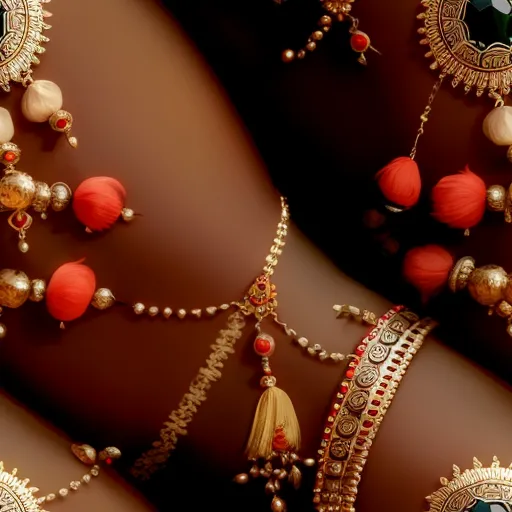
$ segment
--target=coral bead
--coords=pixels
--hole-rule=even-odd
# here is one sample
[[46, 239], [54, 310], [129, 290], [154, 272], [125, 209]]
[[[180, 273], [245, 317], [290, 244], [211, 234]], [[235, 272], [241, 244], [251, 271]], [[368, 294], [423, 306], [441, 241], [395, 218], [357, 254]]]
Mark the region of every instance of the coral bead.
[[356, 52], [361, 53], [365, 52], [369, 48], [370, 44], [370, 39], [368, 35], [361, 31], [357, 31], [351, 36], [350, 41], [351, 48]]
[[259, 334], [256, 338], [254, 342], [254, 350], [258, 355], [263, 357], [267, 357], [272, 355], [275, 349], [275, 342], [272, 336], [265, 334]]

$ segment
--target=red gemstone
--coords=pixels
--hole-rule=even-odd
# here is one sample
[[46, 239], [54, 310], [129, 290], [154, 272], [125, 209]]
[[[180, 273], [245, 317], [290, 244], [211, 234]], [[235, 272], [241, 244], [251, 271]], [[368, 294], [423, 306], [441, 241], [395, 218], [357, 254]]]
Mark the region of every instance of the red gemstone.
[[336, 409], [331, 409], [330, 413], [329, 415], [334, 418], [337, 416], [338, 412]]
[[386, 375], [385, 374], [384, 379], [388, 380], [392, 380], [392, 376], [390, 375]]
[[371, 404], [375, 406], [379, 406], [381, 403], [381, 401], [379, 400], [372, 400]]
[[348, 371], [347, 369], [346, 376], [348, 379], [352, 379], [353, 378], [355, 373], [353, 369], [349, 369]]
[[378, 412], [378, 410], [374, 409], [368, 411], [368, 415], [369, 415], [373, 417], [377, 416]]
[[19, 213], [12, 218], [12, 223], [16, 228], [21, 229], [25, 226], [28, 221], [28, 217], [27, 214], [23, 213]]
[[330, 439], [330, 435], [332, 434], [329, 433], [324, 433], [322, 437], [323, 437], [324, 440], [328, 440]]
[[388, 384], [384, 382], [381, 382], [380, 385], [381, 387], [386, 388], [388, 387]]
[[340, 389], [342, 394], [346, 394], [348, 391], [348, 386], [346, 384], [342, 384]]
[[363, 423], [363, 427], [365, 428], [369, 428], [373, 426], [373, 421], [369, 420], [365, 420]]
[[11, 151], [7, 151], [4, 155], [3, 158], [5, 161], [10, 162], [14, 161], [16, 159], [16, 155], [15, 153]]
[[275, 345], [273, 340], [270, 336], [266, 335], [264, 336], [259, 336], [255, 339], [254, 344], [254, 349], [257, 354], [261, 356], [268, 356], [272, 354], [274, 350]]
[[359, 433], [360, 436], [365, 437], [369, 435], [369, 431], [365, 430], [361, 430]]
[[384, 390], [378, 389], [380, 390], [376, 390], [376, 394], [378, 394], [380, 396], [384, 396], [385, 392]]
[[364, 446], [365, 441], [366, 440], [362, 438], [358, 438], [356, 442], [357, 442], [358, 445], [363, 446]]
[[113, 459], [111, 458], [107, 458], [105, 461], [105, 462], [107, 465], [111, 465], [113, 461]]
[[358, 31], [352, 35], [350, 42], [352, 49], [357, 52], [361, 53], [366, 51], [370, 45], [370, 40], [367, 34], [363, 32]]
[[356, 348], [355, 352], [357, 356], [362, 356], [365, 350], [365, 347], [362, 345], [361, 345]]
[[67, 127], [68, 123], [68, 122], [66, 119], [62, 118], [58, 120], [57, 119], [56, 126], [59, 129], [64, 129]]

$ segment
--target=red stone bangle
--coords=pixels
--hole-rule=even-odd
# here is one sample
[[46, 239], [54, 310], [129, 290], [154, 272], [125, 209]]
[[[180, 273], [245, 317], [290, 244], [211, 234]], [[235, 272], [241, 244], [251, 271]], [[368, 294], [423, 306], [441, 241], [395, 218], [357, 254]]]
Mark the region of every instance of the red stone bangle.
[[356, 350], [357, 359], [346, 372], [339, 391], [335, 397], [327, 420], [319, 453], [319, 463], [314, 493], [314, 502], [318, 512], [355, 512], [353, 505], [357, 496], [357, 489], [370, 447], [386, 411], [403, 376], [416, 351], [420, 348], [425, 337], [435, 325], [430, 319], [421, 320], [413, 313], [400, 306], [392, 309], [378, 320], [377, 325], [361, 343]]

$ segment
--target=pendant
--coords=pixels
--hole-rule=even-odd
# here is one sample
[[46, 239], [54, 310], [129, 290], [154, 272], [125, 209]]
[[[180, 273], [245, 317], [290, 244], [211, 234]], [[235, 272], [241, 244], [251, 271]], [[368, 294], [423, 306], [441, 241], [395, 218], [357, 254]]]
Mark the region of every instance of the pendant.
[[31, 67], [40, 63], [37, 55], [45, 51], [43, 44], [50, 39], [43, 35], [44, 31], [52, 27], [44, 22], [45, 18], [52, 15], [44, 10], [42, 5], [49, 0], [0, 0], [0, 86], [5, 92], [10, 92], [10, 82], [17, 82], [25, 85], [31, 74]]
[[0, 462], [0, 510], [12, 512], [45, 512], [39, 507], [38, 500], [34, 495], [40, 489], [29, 486], [29, 479], [21, 479], [17, 477], [17, 470], [13, 469], [10, 473], [4, 470], [3, 462]]

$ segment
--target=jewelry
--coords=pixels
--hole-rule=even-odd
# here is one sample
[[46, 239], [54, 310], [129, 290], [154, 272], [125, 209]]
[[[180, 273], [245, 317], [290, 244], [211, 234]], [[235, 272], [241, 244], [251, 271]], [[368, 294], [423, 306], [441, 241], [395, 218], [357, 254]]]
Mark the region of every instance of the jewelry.
[[[18, 234], [18, 247], [21, 252], [25, 253], [30, 249], [26, 239], [27, 230], [32, 226], [33, 218], [27, 211], [30, 207], [36, 212], [41, 214], [41, 219], [47, 219], [47, 213], [50, 208], [57, 212], [63, 211], [70, 203], [73, 195], [70, 186], [60, 181], [50, 186], [43, 182], [34, 180], [29, 174], [16, 170], [16, 164], [20, 161], [21, 151], [17, 145], [12, 142], [8, 141], [0, 144], [0, 163], [4, 165], [4, 175], [0, 182], [0, 211], [12, 212], [8, 219], [8, 223]], [[120, 218], [127, 222], [134, 220], [135, 214], [131, 209], [124, 207], [126, 192], [120, 181], [107, 177], [94, 177], [87, 179], [79, 185], [75, 192], [73, 204], [73, 209], [77, 219], [85, 225], [87, 232], [100, 231], [109, 228]]]
[[33, 66], [40, 63], [38, 55], [45, 52], [44, 44], [50, 40], [43, 33], [52, 27], [45, 20], [52, 15], [43, 7], [51, 0], [0, 0], [0, 9], [3, 21], [0, 35], [0, 51], [2, 58], [0, 65], [0, 87], [8, 93], [11, 89], [11, 82], [20, 83], [26, 90], [22, 99], [22, 112], [29, 121], [36, 122], [48, 122], [53, 130], [64, 134], [72, 147], [77, 148], [77, 139], [71, 135], [73, 119], [70, 113], [62, 109], [63, 103], [62, 93], [57, 84], [47, 80], [34, 80], [32, 76], [33, 72]]
[[478, 303], [487, 307], [489, 315], [495, 314], [500, 317], [505, 318], [508, 324], [507, 329], [508, 334], [512, 337], [512, 281], [506, 271], [499, 265], [487, 265], [476, 268], [474, 259], [469, 256], [462, 257], [456, 263], [451, 253], [441, 246], [433, 245], [428, 245], [411, 249], [405, 256], [403, 267], [403, 272], [405, 279], [419, 290], [425, 300], [440, 292], [447, 284], [452, 292], [458, 292], [467, 288], [471, 297]]
[[378, 325], [362, 343], [359, 349], [360, 355], [352, 370], [347, 371], [339, 393], [335, 399], [327, 422], [321, 447], [314, 500], [318, 512], [334, 511], [355, 512], [354, 504], [356, 500], [362, 472], [369, 454], [369, 450], [400, 383], [412, 359], [435, 324], [430, 318], [419, 320], [418, 316], [402, 307], [396, 307], [379, 320]]
[[426, 498], [429, 505], [428, 512], [442, 512], [448, 510], [456, 512], [510, 512], [512, 508], [512, 465], [507, 468], [500, 467], [500, 462], [495, 455], [490, 467], [485, 467], [477, 458], [473, 458], [473, 468], [463, 471], [458, 466], [454, 465], [452, 479], [442, 477], [440, 480], [442, 487]]
[[90, 470], [79, 479], [71, 481], [68, 487], [64, 487], [55, 493], [50, 493], [40, 497], [35, 496], [39, 491], [38, 487], [30, 486], [30, 479], [22, 479], [18, 476], [18, 469], [13, 469], [10, 473], [5, 469], [4, 463], [0, 461], [0, 507], [4, 510], [11, 512], [46, 512], [41, 506], [51, 503], [58, 498], [64, 499], [72, 492], [77, 492], [83, 484], [89, 484], [93, 478], [98, 477], [101, 469], [97, 461], [101, 461], [108, 465], [121, 457], [121, 451], [115, 447], [107, 447], [97, 455], [95, 449], [88, 445], [72, 445], [71, 450], [80, 461], [87, 465], [92, 466]]
[[[484, 6], [477, 0], [421, 0], [425, 11], [417, 15], [424, 25], [417, 30], [422, 37], [420, 44], [430, 47], [425, 56], [433, 61], [429, 68], [439, 71], [439, 79], [435, 85], [422, 115], [420, 127], [410, 156], [397, 159], [383, 169], [377, 176], [381, 190], [393, 208], [400, 210], [411, 207], [418, 201], [421, 184], [418, 166], [415, 161], [418, 140], [424, 132], [424, 125], [428, 120], [434, 99], [443, 81], [450, 78], [452, 87], [463, 86], [466, 93], [475, 90], [478, 97], [486, 93], [494, 103], [494, 108], [486, 117], [483, 124], [483, 132], [496, 145], [512, 146], [512, 107], [505, 106], [505, 97], [509, 94], [512, 81], [512, 62], [510, 58], [511, 41], [507, 29], [512, 9], [508, 2], [498, 5], [491, 3]], [[486, 204], [478, 184], [468, 183], [467, 177], [460, 177], [464, 186], [477, 196], [476, 204], [464, 207], [465, 197], [456, 203], [457, 196], [454, 191], [450, 198], [445, 196], [446, 184], [435, 192], [441, 201], [448, 200], [451, 204], [434, 212], [436, 218], [442, 222], [468, 230], [475, 219], [480, 219]], [[496, 30], [484, 33], [480, 27], [494, 25]], [[512, 148], [507, 156], [512, 159]], [[482, 26], [482, 19], [488, 17]]]
[[359, 20], [350, 15], [354, 0], [320, 0], [322, 6], [326, 13], [320, 19], [318, 23], [320, 28], [312, 33], [308, 39], [306, 46], [302, 49], [296, 52], [290, 49], [285, 50], [282, 54], [282, 61], [288, 64], [296, 59], [304, 59], [307, 53], [315, 50], [317, 45], [331, 28], [334, 22], [343, 22], [347, 21], [350, 23], [349, 32], [351, 34], [350, 43], [352, 50], [359, 55], [358, 62], [366, 66], [367, 61], [365, 55], [369, 49], [379, 54], [381, 53], [372, 46], [369, 36], [358, 29], [359, 25]]

